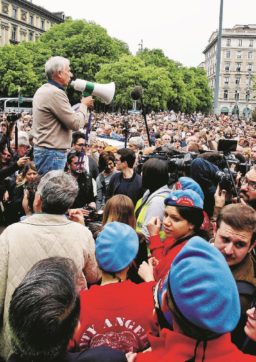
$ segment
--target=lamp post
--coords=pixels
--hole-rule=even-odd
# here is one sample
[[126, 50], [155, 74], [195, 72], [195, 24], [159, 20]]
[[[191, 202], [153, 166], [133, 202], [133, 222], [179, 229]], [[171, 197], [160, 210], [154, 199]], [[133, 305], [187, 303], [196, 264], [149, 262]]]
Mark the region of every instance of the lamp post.
[[248, 106], [250, 99], [250, 94], [251, 78], [251, 72], [249, 69], [248, 74], [248, 83], [246, 91], [246, 110], [245, 117], [247, 121], [249, 118], [249, 112], [250, 114]]
[[218, 115], [219, 111], [218, 106], [219, 86], [220, 69], [221, 55], [221, 46], [222, 30], [223, 10], [223, 0], [220, 0], [220, 5], [219, 22], [219, 26], [217, 42], [216, 62], [216, 75], [215, 79], [214, 96], [214, 114], [217, 115]]

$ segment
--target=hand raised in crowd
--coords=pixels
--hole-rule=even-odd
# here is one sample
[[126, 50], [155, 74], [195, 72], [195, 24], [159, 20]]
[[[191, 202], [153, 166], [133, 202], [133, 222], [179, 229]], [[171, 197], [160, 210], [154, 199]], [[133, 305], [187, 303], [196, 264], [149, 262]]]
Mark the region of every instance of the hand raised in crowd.
[[9, 199], [9, 192], [6, 190], [3, 196], [3, 201], [7, 202]]
[[132, 352], [128, 352], [127, 354], [126, 352], [126, 358], [128, 362], [134, 362], [136, 361], [137, 353]]
[[214, 195], [215, 203], [215, 207], [221, 208], [225, 206], [226, 198], [227, 191], [225, 189], [221, 189], [219, 185], [218, 183], [218, 185], [216, 191]]
[[22, 167], [31, 160], [30, 159], [28, 156], [24, 156], [20, 158], [19, 159], [17, 162], [18, 167]]
[[150, 258], [148, 261], [148, 263], [144, 261], [142, 263], [139, 267], [138, 271], [138, 275], [146, 282], [154, 281], [155, 280], [154, 275], [154, 265], [156, 265], [156, 261], [158, 263], [157, 259], [155, 258]]
[[158, 235], [160, 233], [161, 223], [160, 218], [158, 217], [152, 217], [147, 225], [148, 233], [149, 231], [150, 236]]
[[89, 97], [83, 97], [81, 101], [81, 103], [85, 105], [86, 106], [88, 107], [86, 108], [92, 109], [94, 106], [94, 100], [92, 96], [87, 96]]
[[254, 307], [249, 309], [248, 308], [247, 313], [246, 311], [248, 317], [247, 322], [245, 326], [244, 330], [246, 334], [251, 340], [256, 341], [256, 308]]
[[77, 222], [83, 225], [84, 225], [84, 215], [82, 210], [80, 209], [69, 209], [68, 211], [69, 219], [72, 221]]

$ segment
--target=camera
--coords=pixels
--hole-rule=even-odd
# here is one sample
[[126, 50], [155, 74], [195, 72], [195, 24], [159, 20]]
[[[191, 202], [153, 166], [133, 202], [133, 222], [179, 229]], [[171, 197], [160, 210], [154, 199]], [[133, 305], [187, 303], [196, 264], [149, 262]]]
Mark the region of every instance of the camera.
[[101, 222], [102, 222], [103, 212], [102, 210], [97, 210], [94, 208], [90, 206], [86, 206], [83, 208], [89, 212], [89, 215], [84, 217], [85, 222], [86, 224], [96, 222], [96, 223]]
[[139, 162], [138, 167], [138, 172], [141, 173], [143, 165], [148, 159], [155, 158], [167, 161], [168, 162], [169, 176], [169, 184], [176, 182], [180, 176], [190, 176], [190, 169], [193, 159], [197, 157], [197, 153], [188, 152], [184, 153], [173, 150], [170, 152], [165, 152], [161, 151], [152, 153], [148, 155], [142, 155]]
[[227, 169], [225, 169], [222, 171], [220, 170], [216, 172], [216, 183], [219, 184], [220, 189], [225, 190], [229, 192], [232, 192], [233, 190], [233, 184], [232, 180], [232, 176], [234, 180], [236, 177], [236, 173], [232, 172], [231, 171], [231, 175], [229, 173]]
[[20, 113], [10, 112], [12, 113], [8, 113], [6, 117], [7, 122], [12, 123], [16, 122], [20, 117], [21, 119], [22, 114]]

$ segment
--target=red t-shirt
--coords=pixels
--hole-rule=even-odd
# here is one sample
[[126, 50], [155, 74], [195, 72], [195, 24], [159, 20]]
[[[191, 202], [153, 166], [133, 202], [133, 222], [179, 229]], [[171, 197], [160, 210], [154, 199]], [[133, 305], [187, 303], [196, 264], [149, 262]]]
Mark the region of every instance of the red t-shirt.
[[123, 282], [110, 284], [103, 286], [94, 285], [88, 290], [81, 291], [80, 296], [81, 311], [80, 312], [80, 320], [74, 335], [73, 340], [70, 344], [71, 347], [74, 341], [81, 350], [101, 346], [107, 346], [127, 352], [131, 351], [134, 352], [141, 351], [149, 347], [147, 333], [150, 327], [150, 321], [152, 317], [154, 306], [152, 289], [156, 282], [136, 284], [128, 280]]

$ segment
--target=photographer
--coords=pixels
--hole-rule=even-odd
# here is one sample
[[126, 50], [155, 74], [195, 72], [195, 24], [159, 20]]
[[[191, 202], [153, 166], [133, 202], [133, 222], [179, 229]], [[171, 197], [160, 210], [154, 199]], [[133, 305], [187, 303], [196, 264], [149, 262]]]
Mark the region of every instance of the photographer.
[[7, 187], [8, 192], [9, 196], [8, 200], [5, 204], [5, 224], [8, 225], [20, 221], [21, 217], [25, 215], [25, 211], [23, 208], [23, 199], [25, 195], [26, 190], [30, 185], [32, 183], [38, 178], [38, 174], [34, 162], [28, 161], [22, 170], [20, 174], [17, 175], [16, 180], [14, 186], [10, 183]]
[[93, 188], [92, 178], [89, 174], [84, 168], [83, 163], [79, 159], [79, 155], [76, 151], [72, 151], [68, 154], [67, 161], [67, 172], [73, 176], [76, 180], [78, 184], [78, 193], [72, 206], [72, 208], [83, 208], [88, 205], [91, 207], [96, 208], [95, 198]]

